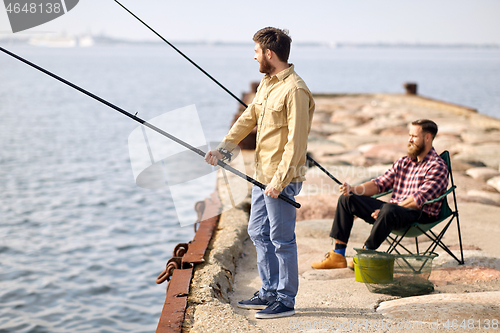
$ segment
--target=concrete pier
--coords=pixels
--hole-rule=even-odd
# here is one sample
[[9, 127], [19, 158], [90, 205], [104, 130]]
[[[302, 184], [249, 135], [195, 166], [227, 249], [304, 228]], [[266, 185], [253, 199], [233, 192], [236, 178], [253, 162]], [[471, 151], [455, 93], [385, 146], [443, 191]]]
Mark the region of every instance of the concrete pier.
[[[437, 250], [439, 257], [434, 260], [430, 280], [436, 287], [430, 295], [403, 298], [371, 293], [364, 284], [355, 281], [353, 272], [349, 269], [315, 270], [309, 265], [314, 261], [321, 261], [326, 253], [332, 249], [332, 240], [328, 237], [338, 197], [338, 186], [317, 168], [310, 168], [303, 189], [297, 200], [303, 205], [299, 210], [296, 230], [299, 258], [300, 286], [296, 301], [296, 316], [277, 319], [259, 320], [254, 317], [255, 311], [236, 308], [236, 302], [250, 297], [261, 286], [256, 266], [255, 250], [246, 232], [250, 198], [222, 214], [217, 231], [205, 256], [205, 262], [195, 267], [183, 329], [190, 332], [382, 332], [413, 329], [423, 332], [485, 331], [487, 325], [498, 325], [500, 318], [500, 162], [500, 120], [479, 114], [472, 109], [410, 94], [358, 94], [354, 95], [315, 95], [317, 107], [307, 149], [318, 162], [341, 181], [357, 184], [380, 175], [398, 158], [406, 154], [409, 122], [425, 117], [434, 120], [440, 127], [434, 145], [438, 153], [448, 149], [452, 157], [453, 176], [457, 189], [458, 207], [464, 247], [465, 265], [459, 266], [455, 260], [443, 251]], [[346, 255], [351, 258], [356, 252], [352, 248], [361, 247], [371, 227], [363, 221], [356, 219]], [[456, 252], [458, 242], [456, 226], [452, 224], [443, 241]], [[222, 205], [231, 205], [221, 175], [217, 181]], [[253, 150], [242, 152], [246, 160], [247, 174], [252, 174]]]

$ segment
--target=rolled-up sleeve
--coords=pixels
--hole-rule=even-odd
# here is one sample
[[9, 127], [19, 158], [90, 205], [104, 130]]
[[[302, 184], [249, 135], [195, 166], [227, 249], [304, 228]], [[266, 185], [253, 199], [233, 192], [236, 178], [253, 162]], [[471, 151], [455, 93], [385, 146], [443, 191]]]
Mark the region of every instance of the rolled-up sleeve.
[[225, 136], [223, 142], [216, 149], [223, 148], [227, 149], [231, 151], [234, 147], [250, 133], [257, 124], [257, 116], [256, 116], [254, 104], [252, 102], [245, 110], [240, 116], [230, 129], [229, 133]]
[[399, 160], [392, 165], [393, 166], [382, 175], [372, 180], [376, 185], [378, 189], [378, 193], [383, 193], [393, 188], [394, 180], [396, 175], [396, 171], [398, 167]]

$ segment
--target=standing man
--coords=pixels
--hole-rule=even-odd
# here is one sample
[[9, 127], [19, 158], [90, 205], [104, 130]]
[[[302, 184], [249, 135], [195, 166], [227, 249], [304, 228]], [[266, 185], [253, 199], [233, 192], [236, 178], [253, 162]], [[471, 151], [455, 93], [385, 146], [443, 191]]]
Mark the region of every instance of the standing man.
[[291, 41], [288, 31], [270, 27], [259, 30], [253, 37], [255, 44], [255, 59], [260, 64], [259, 71], [265, 74], [257, 90], [255, 98], [232, 127], [218, 148], [207, 153], [205, 159], [209, 164], [216, 165], [221, 156], [220, 149], [230, 150], [244, 138], [257, 126], [255, 157], [255, 179], [267, 185], [265, 190], [253, 185], [251, 213], [248, 228], [248, 233], [256, 248], [258, 270], [263, 286], [248, 300], [240, 301], [237, 307], [249, 309], [260, 309], [255, 318], [274, 318], [294, 315], [295, 297], [298, 290], [298, 273], [297, 248], [295, 234], [296, 208], [277, 197], [281, 193], [293, 199], [300, 191], [305, 178], [307, 141], [311, 126], [315, 104], [311, 93], [303, 80], [295, 73], [294, 65], [288, 63]]

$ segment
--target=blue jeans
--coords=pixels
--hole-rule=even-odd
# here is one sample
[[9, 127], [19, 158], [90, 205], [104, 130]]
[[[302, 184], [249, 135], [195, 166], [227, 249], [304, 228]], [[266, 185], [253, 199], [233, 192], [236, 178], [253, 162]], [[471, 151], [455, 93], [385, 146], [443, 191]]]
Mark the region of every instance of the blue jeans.
[[[254, 185], [252, 192], [252, 204], [248, 229], [248, 233], [256, 248], [257, 256], [257, 264], [260, 277], [262, 281], [262, 286], [259, 291], [259, 298], [269, 301], [278, 300], [288, 307], [294, 307], [295, 299], [298, 289], [298, 272], [297, 249], [295, 233], [296, 213], [296, 208], [285, 201], [264, 195], [264, 190]], [[297, 183], [290, 183], [281, 193], [293, 199], [300, 191], [302, 187], [302, 182]]]

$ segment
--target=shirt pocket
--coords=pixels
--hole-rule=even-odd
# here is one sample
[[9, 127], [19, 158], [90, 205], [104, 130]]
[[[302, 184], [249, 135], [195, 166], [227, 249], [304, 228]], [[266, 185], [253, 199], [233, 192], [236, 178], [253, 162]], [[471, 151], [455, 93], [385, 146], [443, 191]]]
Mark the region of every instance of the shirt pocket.
[[278, 128], [285, 126], [287, 123], [286, 116], [286, 112], [285, 108], [284, 103], [280, 102], [266, 108], [266, 113], [264, 119], [264, 121], [266, 125], [271, 127]]

